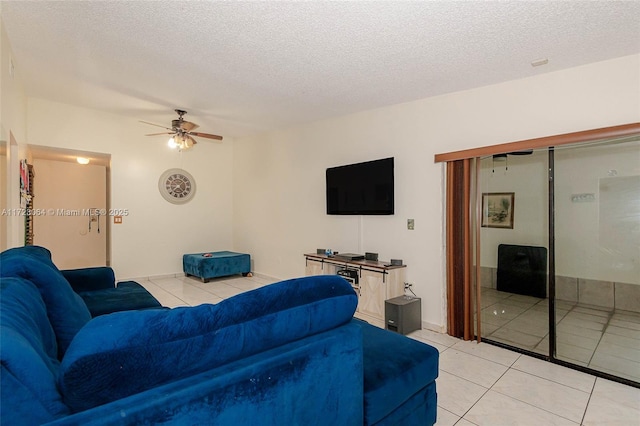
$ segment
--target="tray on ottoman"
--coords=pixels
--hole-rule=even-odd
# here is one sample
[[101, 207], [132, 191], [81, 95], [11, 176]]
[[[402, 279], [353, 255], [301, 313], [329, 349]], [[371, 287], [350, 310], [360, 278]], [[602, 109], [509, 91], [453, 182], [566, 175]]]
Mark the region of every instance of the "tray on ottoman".
[[215, 252], [187, 254], [183, 254], [183, 270], [186, 276], [195, 276], [200, 278], [203, 282], [207, 282], [212, 278], [240, 274], [246, 276], [250, 271], [250, 254], [239, 253], [228, 251]]

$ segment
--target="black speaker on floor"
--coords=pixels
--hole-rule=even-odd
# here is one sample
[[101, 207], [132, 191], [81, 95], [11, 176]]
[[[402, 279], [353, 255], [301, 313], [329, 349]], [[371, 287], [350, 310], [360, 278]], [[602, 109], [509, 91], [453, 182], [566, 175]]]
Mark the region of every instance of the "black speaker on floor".
[[416, 297], [406, 296], [407, 295], [385, 300], [385, 329], [405, 335], [413, 331], [421, 329], [421, 299]]

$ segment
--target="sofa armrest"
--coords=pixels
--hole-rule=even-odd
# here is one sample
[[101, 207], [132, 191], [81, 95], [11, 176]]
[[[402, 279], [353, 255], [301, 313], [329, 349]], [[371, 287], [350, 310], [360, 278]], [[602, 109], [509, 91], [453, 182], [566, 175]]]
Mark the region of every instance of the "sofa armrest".
[[110, 267], [93, 267], [89, 268], [85, 268], [66, 270], [60, 271], [76, 293], [81, 292], [115, 288], [115, 275], [113, 269]]

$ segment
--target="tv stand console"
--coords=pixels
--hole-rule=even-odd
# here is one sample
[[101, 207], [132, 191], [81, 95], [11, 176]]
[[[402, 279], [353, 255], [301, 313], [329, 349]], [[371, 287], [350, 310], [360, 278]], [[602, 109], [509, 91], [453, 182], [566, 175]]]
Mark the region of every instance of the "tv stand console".
[[347, 269], [355, 272], [357, 283], [352, 279], [352, 285], [358, 296], [358, 306], [354, 316], [381, 328], [385, 328], [385, 300], [404, 295], [404, 289], [406, 265], [391, 265], [387, 262], [364, 260], [345, 260], [338, 257], [321, 254], [305, 254], [306, 265], [305, 270], [305, 275], [329, 275], [336, 274], [340, 270]]

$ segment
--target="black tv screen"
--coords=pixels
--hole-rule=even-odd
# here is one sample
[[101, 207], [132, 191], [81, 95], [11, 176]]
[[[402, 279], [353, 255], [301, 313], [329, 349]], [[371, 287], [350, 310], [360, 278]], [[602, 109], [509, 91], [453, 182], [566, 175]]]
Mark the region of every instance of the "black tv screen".
[[394, 215], [394, 157], [378, 160], [329, 168], [326, 171], [326, 199], [327, 215]]

